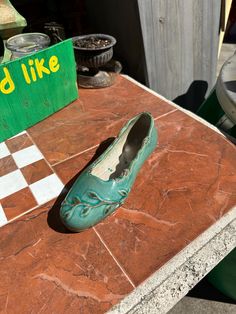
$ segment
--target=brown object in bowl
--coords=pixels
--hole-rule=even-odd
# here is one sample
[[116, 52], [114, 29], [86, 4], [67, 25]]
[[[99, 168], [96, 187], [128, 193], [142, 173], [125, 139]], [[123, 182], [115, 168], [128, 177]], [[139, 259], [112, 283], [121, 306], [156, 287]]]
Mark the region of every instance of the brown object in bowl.
[[88, 35], [78, 36], [72, 38], [73, 44], [76, 60], [78, 67], [82, 66], [90, 68], [97, 68], [102, 66], [111, 60], [113, 53], [113, 47], [116, 43], [116, 39], [110, 35], [102, 34], [90, 34]]
[[91, 36], [91, 37], [79, 39], [74, 42], [74, 46], [81, 48], [93, 49], [104, 48], [105, 48], [111, 44], [111, 40], [110, 39], [95, 37], [96, 36]]

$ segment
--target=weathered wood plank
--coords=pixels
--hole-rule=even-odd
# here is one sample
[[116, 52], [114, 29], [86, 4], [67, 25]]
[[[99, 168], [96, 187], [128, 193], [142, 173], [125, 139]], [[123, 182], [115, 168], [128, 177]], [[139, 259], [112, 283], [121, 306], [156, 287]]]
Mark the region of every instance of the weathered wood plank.
[[173, 99], [187, 92], [190, 86], [194, 81], [198, 80], [207, 82], [208, 86], [208, 92], [215, 84], [219, 34], [220, 10], [221, 0], [138, 0], [139, 11], [144, 44], [149, 84], [151, 88], [163, 95], [169, 99]]

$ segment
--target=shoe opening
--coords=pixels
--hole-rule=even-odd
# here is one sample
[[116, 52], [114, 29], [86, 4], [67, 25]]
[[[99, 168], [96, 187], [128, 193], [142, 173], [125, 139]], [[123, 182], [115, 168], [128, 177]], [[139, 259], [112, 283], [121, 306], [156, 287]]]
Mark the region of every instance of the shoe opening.
[[134, 123], [129, 126], [109, 152], [106, 157], [97, 164], [92, 171], [92, 175], [94, 175], [106, 181], [110, 179], [115, 179], [123, 176], [129, 169], [132, 162], [136, 157], [143, 144], [144, 139], [147, 137], [150, 129], [151, 122], [151, 118], [149, 114], [143, 113]]

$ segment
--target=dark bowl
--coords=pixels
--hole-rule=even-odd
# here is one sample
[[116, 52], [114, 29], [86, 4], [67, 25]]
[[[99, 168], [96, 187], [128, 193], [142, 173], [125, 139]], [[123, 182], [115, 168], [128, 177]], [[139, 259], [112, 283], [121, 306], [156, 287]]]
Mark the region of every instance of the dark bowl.
[[[116, 43], [116, 39], [113, 37], [109, 35], [103, 34], [88, 34], [90, 35], [77, 36], [72, 38], [72, 39], [74, 50], [76, 61], [78, 66], [84, 66], [90, 68], [97, 68], [104, 65], [105, 64], [109, 61], [110, 61], [113, 55], [113, 47]], [[91, 38], [95, 38], [109, 40], [110, 44], [103, 47], [93, 47], [95, 48], [79, 47], [74, 44], [79, 40], [85, 39], [89, 39]]]

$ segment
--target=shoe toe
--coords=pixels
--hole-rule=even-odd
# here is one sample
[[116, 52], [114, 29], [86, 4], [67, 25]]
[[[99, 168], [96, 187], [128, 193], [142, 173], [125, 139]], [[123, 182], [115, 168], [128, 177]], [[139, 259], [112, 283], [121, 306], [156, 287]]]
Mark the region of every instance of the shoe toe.
[[62, 205], [61, 209], [60, 214], [62, 221], [67, 228], [71, 230], [76, 232], [81, 231], [90, 227], [94, 225], [102, 220], [120, 206], [120, 203], [108, 204], [104, 203], [92, 205], [87, 203], [83, 203], [73, 206], [63, 205]]

